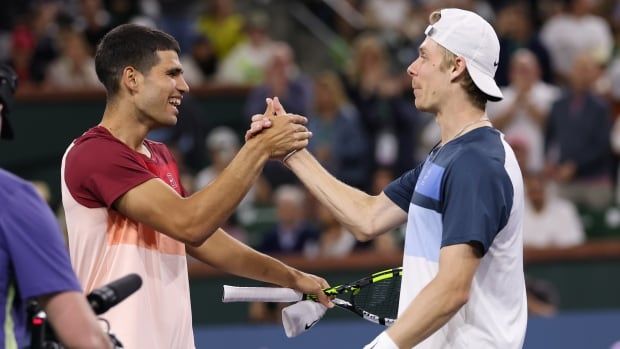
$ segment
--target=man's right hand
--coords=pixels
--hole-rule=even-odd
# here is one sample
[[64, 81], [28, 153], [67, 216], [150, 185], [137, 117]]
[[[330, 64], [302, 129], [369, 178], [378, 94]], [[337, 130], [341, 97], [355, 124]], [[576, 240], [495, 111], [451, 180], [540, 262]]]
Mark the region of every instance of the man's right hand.
[[[272, 126], [272, 123], [269, 117], [272, 115], [267, 115], [267, 111], [263, 114], [256, 114], [252, 116], [251, 120], [252, 122], [250, 128], [246, 132], [245, 137], [245, 141], [247, 141], [258, 134], [264, 129], [266, 129]], [[273, 99], [269, 98], [266, 99], [267, 104], [272, 103], [273, 107], [272, 112], [276, 115], [285, 116], [286, 112], [280, 102], [278, 96]], [[304, 125], [307, 123], [307, 119], [303, 118], [302, 124]]]
[[[313, 135], [304, 125], [307, 122], [307, 118], [297, 115], [282, 114], [281, 106], [276, 116], [276, 108], [273, 100], [267, 98], [267, 109], [263, 115], [258, 118], [253, 116], [253, 123], [249, 132], [254, 129], [253, 135], [249, 138], [256, 137], [266, 148], [268, 153], [271, 158], [281, 158], [292, 151], [302, 149], [308, 145], [309, 138]], [[264, 120], [269, 120], [270, 125], [266, 128], [262, 127], [267, 122]], [[260, 120], [254, 121], [255, 118]]]

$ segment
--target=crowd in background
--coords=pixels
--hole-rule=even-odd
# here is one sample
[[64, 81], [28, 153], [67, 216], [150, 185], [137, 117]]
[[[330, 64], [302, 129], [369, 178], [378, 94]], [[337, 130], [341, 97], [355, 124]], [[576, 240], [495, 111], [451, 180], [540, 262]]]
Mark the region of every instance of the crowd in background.
[[[487, 114], [497, 128], [503, 131], [518, 157], [525, 181], [527, 199], [524, 235], [525, 245], [536, 248], [573, 246], [584, 242], [594, 229], [620, 229], [617, 159], [620, 152], [620, 45], [620, 3], [609, 0], [494, 1], [471, 0], [437, 0], [257, 1], [210, 0], [198, 1], [146, 0], [15, 0], [4, 3], [0, 19], [0, 60], [11, 64], [19, 74], [20, 88], [34, 90], [102, 88], [95, 75], [93, 53], [97, 43], [107, 31], [119, 24], [130, 22], [161, 28], [174, 36], [180, 43], [185, 77], [191, 87], [206, 84], [233, 84], [249, 87], [243, 117], [249, 122], [251, 115], [264, 112], [266, 96], [279, 96], [288, 112], [307, 116], [313, 137], [308, 148], [333, 175], [353, 186], [375, 194], [397, 176], [419, 163], [440, 138], [432, 116], [415, 110], [406, 66], [416, 58], [431, 11], [445, 6], [471, 9], [493, 23], [501, 42], [501, 54], [496, 79], [503, 88], [504, 100], [487, 105]], [[359, 244], [305, 190], [286, 168], [275, 162], [269, 165], [225, 228], [235, 236], [271, 254], [296, 253], [311, 256], [343, 256], [357, 249], [371, 249], [387, 253], [402, 248], [402, 230], [371, 243]], [[152, 138], [167, 142], [176, 153], [188, 193], [211, 183], [241, 147], [241, 131], [220, 127], [205, 130], [198, 141], [195, 130], [181, 124], [175, 129], [153, 133]], [[289, 30], [280, 31], [272, 9], [290, 6], [302, 4], [335, 39], [332, 46], [299, 47]], [[315, 71], [303, 69], [318, 52], [335, 56], [331, 64]], [[184, 103], [181, 113], [195, 114]], [[205, 111], [191, 117], [207, 117]]]

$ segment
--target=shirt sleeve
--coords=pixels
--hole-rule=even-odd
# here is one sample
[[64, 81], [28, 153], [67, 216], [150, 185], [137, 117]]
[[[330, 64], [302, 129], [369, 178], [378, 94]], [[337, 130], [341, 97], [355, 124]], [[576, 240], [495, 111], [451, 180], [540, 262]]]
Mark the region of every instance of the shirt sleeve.
[[31, 186], [23, 183], [9, 196], [7, 201], [3, 206], [3, 211], [0, 221], [0, 238], [5, 246], [11, 262], [21, 299], [25, 301], [32, 298], [54, 293], [68, 291], [82, 291], [71, 266], [58, 224], [51, 211]]
[[121, 143], [107, 140], [93, 139], [74, 146], [67, 156], [65, 164], [65, 178], [66, 184], [73, 197], [82, 205], [92, 208], [105, 206], [110, 208], [117, 199], [131, 189], [157, 176], [149, 171], [144, 159], [140, 158], [138, 154]]
[[414, 169], [407, 172], [389, 184], [384, 190], [387, 197], [400, 207], [403, 211], [408, 212], [409, 207], [413, 194], [423, 163], [422, 163]]
[[441, 247], [466, 243], [473, 243], [479, 246], [483, 255], [487, 252], [495, 237], [507, 223], [512, 207], [514, 191], [509, 177], [501, 161], [479, 155], [474, 152], [464, 153], [452, 163], [446, 174], [443, 191], [442, 210], [443, 230]]

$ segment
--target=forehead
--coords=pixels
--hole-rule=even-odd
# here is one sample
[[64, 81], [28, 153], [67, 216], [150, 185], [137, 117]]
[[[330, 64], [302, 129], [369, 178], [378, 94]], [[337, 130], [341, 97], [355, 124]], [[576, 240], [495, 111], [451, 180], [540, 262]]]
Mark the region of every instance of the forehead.
[[167, 50], [163, 51], [155, 51], [159, 59], [157, 65], [154, 66], [154, 68], [161, 68], [166, 69], [176, 67], [181, 68], [181, 65], [179, 57], [176, 51], [172, 50]]
[[419, 49], [420, 52], [431, 54], [438, 52], [439, 52], [441, 46], [434, 41], [434, 40], [427, 36], [424, 41], [420, 44]]

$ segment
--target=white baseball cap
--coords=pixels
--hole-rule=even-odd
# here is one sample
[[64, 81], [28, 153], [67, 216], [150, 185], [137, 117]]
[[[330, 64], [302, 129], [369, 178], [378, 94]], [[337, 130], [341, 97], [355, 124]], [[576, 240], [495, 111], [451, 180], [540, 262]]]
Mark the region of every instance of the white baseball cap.
[[425, 31], [426, 36], [456, 55], [464, 58], [469, 73], [475, 85], [493, 101], [501, 100], [503, 96], [494, 79], [499, 61], [500, 44], [497, 36], [491, 25], [476, 13], [460, 9], [451, 8], [440, 10], [441, 18], [435, 23], [428, 26]]

